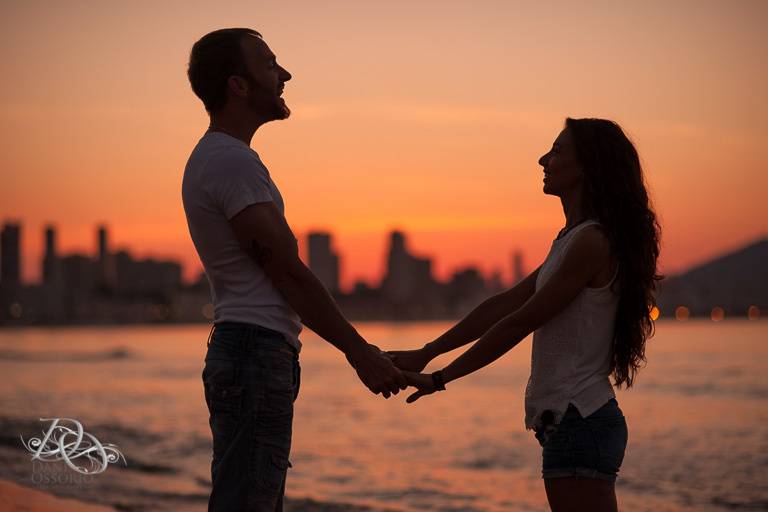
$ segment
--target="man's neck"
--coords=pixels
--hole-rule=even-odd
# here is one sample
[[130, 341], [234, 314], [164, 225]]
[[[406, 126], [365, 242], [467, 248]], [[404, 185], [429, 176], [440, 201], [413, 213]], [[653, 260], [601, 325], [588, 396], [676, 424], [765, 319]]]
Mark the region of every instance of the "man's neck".
[[240, 116], [235, 116], [225, 112], [221, 112], [210, 116], [210, 120], [209, 131], [217, 131], [225, 133], [240, 140], [249, 146], [256, 131], [263, 122], [259, 120]]

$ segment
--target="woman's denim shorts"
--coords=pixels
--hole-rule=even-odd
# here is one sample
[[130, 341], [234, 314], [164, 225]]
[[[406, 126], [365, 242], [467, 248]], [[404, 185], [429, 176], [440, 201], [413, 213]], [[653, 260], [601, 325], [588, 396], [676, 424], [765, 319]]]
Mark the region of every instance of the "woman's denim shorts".
[[542, 419], [548, 427], [535, 433], [543, 449], [542, 478], [575, 477], [584, 477], [615, 481], [623, 460], [628, 438], [628, 431], [626, 421], [616, 399], [612, 398], [599, 409], [584, 419], [574, 405], [570, 404], [560, 423], [555, 425], [551, 424], [552, 414], [546, 411]]

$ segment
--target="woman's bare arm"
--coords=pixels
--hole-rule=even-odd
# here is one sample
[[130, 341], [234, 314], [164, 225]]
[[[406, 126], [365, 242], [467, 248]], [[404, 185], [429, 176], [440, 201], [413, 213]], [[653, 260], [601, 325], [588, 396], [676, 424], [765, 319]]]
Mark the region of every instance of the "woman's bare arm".
[[534, 272], [510, 289], [486, 300], [474, 309], [455, 325], [433, 341], [416, 350], [392, 351], [388, 353], [398, 367], [405, 370], [420, 371], [435, 357], [465, 345], [476, 340], [503, 318], [523, 305], [534, 293], [536, 280], [539, 271], [538, 267]]
[[[470, 348], [442, 370], [445, 383], [458, 379], [490, 364], [515, 346], [529, 334], [566, 308], [600, 271], [609, 264], [610, 254], [610, 245], [606, 235], [599, 230], [587, 228], [574, 239], [561, 264], [546, 283], [538, 290], [519, 308], [499, 321], [491, 328]], [[434, 392], [430, 376], [409, 372], [405, 374], [411, 385], [416, 385], [420, 390], [408, 399], [410, 403], [422, 395]]]

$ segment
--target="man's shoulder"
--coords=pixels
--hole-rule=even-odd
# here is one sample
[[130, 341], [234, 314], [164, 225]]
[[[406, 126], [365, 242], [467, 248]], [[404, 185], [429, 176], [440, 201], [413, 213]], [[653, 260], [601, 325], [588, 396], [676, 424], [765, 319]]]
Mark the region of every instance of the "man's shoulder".
[[200, 148], [197, 160], [201, 172], [205, 174], [211, 172], [258, 172], [269, 173], [261, 161], [257, 153], [250, 148], [243, 145], [225, 143], [212, 145]]
[[201, 152], [207, 156], [207, 162], [222, 163], [233, 161], [246, 163], [251, 161], [251, 156], [246, 149], [236, 146], [228, 145], [226, 146], [218, 146], [206, 148]]

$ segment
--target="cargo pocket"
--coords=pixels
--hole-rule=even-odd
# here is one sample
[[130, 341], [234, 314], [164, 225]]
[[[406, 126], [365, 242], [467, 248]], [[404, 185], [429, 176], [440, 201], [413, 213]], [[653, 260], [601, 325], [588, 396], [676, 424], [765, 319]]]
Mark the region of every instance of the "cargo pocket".
[[259, 402], [253, 418], [252, 443], [252, 450], [249, 460], [250, 471], [253, 484], [258, 491], [267, 496], [274, 496], [280, 492], [286, 475], [287, 470], [290, 466], [289, 457], [291, 446], [293, 409], [292, 395], [290, 391], [271, 392], [267, 390]]
[[231, 443], [237, 430], [241, 417], [243, 386], [229, 385], [225, 386], [210, 382], [204, 384], [206, 399], [209, 410], [209, 422], [212, 433], [214, 458], [216, 461], [224, 454]]
[[281, 491], [286, 475], [287, 469], [292, 466], [289, 460], [285, 457], [275, 453], [270, 453], [260, 449], [253, 460], [252, 475], [255, 487], [268, 496], [277, 494]]

